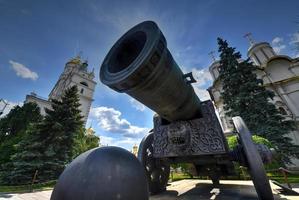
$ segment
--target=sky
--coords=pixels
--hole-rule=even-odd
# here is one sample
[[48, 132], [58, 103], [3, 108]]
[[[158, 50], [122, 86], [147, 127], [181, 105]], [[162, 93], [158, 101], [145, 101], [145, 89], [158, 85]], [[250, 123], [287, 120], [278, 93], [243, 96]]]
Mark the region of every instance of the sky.
[[[166, 37], [169, 50], [180, 67], [186, 72], [192, 71], [198, 82], [193, 85], [196, 92], [202, 101], [209, 98], [206, 89], [213, 83], [207, 67], [213, 62], [209, 52], [214, 51], [218, 58], [216, 37], [224, 38], [246, 58], [249, 43], [243, 36], [249, 31], [256, 42], [269, 42], [277, 53], [295, 57], [299, 55], [294, 46], [294, 42], [299, 41], [299, 0], [277, 0], [268, 1], [258, 0], [230, 0], [226, 1], [218, 0], [165, 0], [161, 1], [155, 0], [122, 1], [108, 0], [66, 0], [62, 1], [54, 0], [0, 0], [0, 97], [11, 104], [5, 110], [6, 114], [12, 106], [23, 104], [26, 95], [33, 91], [40, 96], [47, 97], [54, 86], [67, 61], [82, 52], [82, 57], [88, 60], [90, 70], [95, 67], [97, 84], [90, 114], [87, 123], [87, 127], [91, 126], [101, 138], [101, 144], [106, 145], [114, 145], [123, 147], [129, 150], [142, 139], [152, 127], [152, 117], [155, 113], [127, 95], [115, 92], [105, 86], [100, 82], [98, 74], [103, 59], [116, 40], [129, 29], [140, 22], [147, 20], [152, 20], [156, 22]], [[3, 107], [3, 103], [0, 103], [0, 111]]]

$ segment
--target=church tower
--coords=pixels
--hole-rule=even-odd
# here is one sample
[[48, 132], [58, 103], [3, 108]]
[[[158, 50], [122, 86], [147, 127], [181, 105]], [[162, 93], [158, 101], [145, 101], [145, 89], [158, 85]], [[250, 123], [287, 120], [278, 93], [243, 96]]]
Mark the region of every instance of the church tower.
[[273, 49], [271, 45], [267, 42], [262, 42], [258, 43], [255, 43], [250, 46], [248, 52], [248, 57], [252, 60], [254, 64], [258, 66], [262, 66], [266, 64], [271, 58], [276, 56], [276, 54]]
[[138, 146], [135, 144], [133, 147], [131, 152], [137, 157], [138, 155]]
[[94, 74], [94, 70], [90, 72], [87, 70], [88, 65], [87, 61], [83, 61], [78, 55], [77, 57], [73, 58], [66, 63], [63, 73], [60, 76], [57, 82], [52, 90], [49, 95], [49, 100], [54, 99], [60, 99], [65, 90], [75, 85], [77, 86], [81, 107], [80, 105], [81, 114], [83, 117], [84, 123], [86, 123], [89, 113], [92, 101], [93, 101], [93, 96], [96, 84], [94, 80], [95, 76]]

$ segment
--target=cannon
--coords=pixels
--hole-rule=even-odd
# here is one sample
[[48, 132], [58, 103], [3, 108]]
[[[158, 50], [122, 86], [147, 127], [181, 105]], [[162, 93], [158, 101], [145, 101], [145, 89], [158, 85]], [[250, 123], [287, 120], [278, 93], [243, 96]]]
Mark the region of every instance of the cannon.
[[166, 188], [170, 172], [170, 163], [193, 163], [198, 175], [209, 176], [213, 183], [218, 186], [220, 177], [235, 174], [233, 161], [239, 162], [243, 166], [247, 167], [258, 195], [259, 199], [273, 199], [272, 191], [263, 166], [263, 161], [269, 161], [272, 152], [264, 146], [259, 146], [260, 151], [257, 150], [256, 145], [252, 142], [251, 135], [243, 120], [239, 116], [232, 118], [238, 137], [239, 145], [232, 151], [228, 150], [228, 145], [211, 101], [200, 101], [191, 85], [195, 80], [191, 73], [184, 74], [178, 66], [167, 47], [166, 39], [156, 23], [151, 21], [145, 21], [135, 26], [128, 31], [115, 43], [106, 56], [101, 66], [100, 77], [101, 82], [117, 92], [126, 93], [156, 112], [153, 118], [153, 128], [146, 137], [144, 137], [139, 146], [138, 157], [146, 172], [150, 193], [155, 194], [163, 192]]

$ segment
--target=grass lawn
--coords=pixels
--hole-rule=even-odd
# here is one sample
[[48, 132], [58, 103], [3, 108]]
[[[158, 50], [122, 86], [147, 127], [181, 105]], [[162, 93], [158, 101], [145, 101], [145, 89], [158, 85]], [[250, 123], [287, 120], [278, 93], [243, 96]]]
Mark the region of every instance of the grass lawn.
[[[174, 174], [170, 174], [170, 180], [172, 181], [176, 181], [186, 179], [191, 179], [191, 177], [189, 175], [181, 173], [172, 173]], [[196, 178], [200, 178], [198, 177], [193, 177]]]
[[[170, 180], [172, 181], [176, 181], [186, 179], [191, 179], [191, 177], [189, 175], [181, 173], [174, 173], [171, 175], [170, 173]], [[284, 177], [281, 175], [273, 174], [269, 174], [269, 173], [267, 174], [269, 179], [274, 180], [280, 183], [285, 183]], [[288, 175], [288, 179], [289, 183], [299, 183], [299, 175]], [[230, 176], [226, 178], [226, 179], [222, 177], [220, 180], [245, 180], [241, 175], [241, 179], [236, 176]], [[208, 178], [204, 176], [202, 177], [195, 176], [192, 178], [197, 179], [208, 179]], [[246, 174], [246, 180], [250, 180], [250, 178], [248, 174]]]
[[48, 190], [53, 189], [56, 183], [56, 179], [55, 181], [49, 181], [49, 182], [34, 184], [31, 188], [31, 185], [27, 185], [13, 186], [0, 186], [0, 192], [7, 193], [14, 193], [31, 192], [33, 190]]
[[[296, 175], [289, 175], [288, 178], [288, 182], [291, 183], [299, 183], [299, 175], [295, 176]], [[284, 177], [282, 176], [270, 176], [269, 179], [274, 180], [280, 183], [285, 183]]]

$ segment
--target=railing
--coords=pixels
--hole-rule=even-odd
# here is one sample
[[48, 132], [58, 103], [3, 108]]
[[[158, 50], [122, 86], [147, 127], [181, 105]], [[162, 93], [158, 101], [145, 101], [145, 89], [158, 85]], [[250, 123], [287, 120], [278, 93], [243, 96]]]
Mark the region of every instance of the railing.
[[286, 169], [282, 167], [281, 167], [277, 170], [281, 170], [279, 171], [283, 174], [285, 182], [288, 186], [291, 190], [292, 189], [291, 185], [288, 180], [288, 174], [299, 175], [299, 171], [291, 171]]
[[[288, 185], [286, 186], [290, 189], [292, 189], [292, 187], [288, 178], [289, 175], [299, 175], [299, 171], [291, 170], [286, 169], [282, 167], [281, 167], [277, 169], [266, 170], [266, 173], [278, 172], [279, 174], [279, 171], [282, 176], [283, 176], [284, 182], [284, 183]], [[247, 171], [247, 168], [242, 166], [239, 167], [240, 171], [240, 176], [241, 174], [240, 179], [241, 177], [242, 176], [244, 180], [246, 180], [250, 179], [250, 177]], [[271, 178], [271, 177], [272, 176], [268, 177]]]
[[33, 177], [30, 188], [31, 192], [33, 191], [33, 186], [36, 181], [37, 176], [38, 172], [38, 170], [36, 170]]
[[48, 181], [39, 183], [31, 184], [31, 183], [26, 185], [8, 186], [0, 186], [0, 193], [16, 193], [31, 192], [40, 190], [51, 189], [53, 188], [57, 181], [58, 180], [52, 180]]

